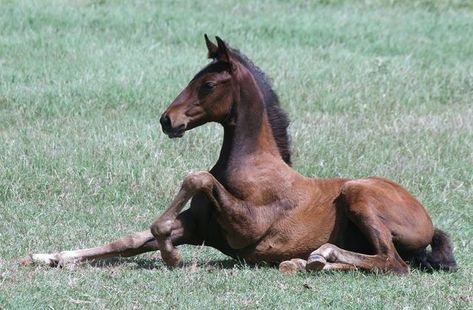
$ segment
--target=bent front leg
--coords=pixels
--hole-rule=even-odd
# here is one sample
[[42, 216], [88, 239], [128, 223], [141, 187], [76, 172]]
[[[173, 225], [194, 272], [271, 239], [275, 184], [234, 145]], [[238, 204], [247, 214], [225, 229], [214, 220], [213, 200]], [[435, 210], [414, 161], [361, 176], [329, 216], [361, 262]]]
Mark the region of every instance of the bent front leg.
[[171, 236], [173, 229], [173, 223], [186, 204], [197, 192], [201, 191], [206, 194], [212, 196], [211, 193], [214, 183], [217, 182], [211, 174], [207, 172], [197, 172], [193, 173], [190, 173], [184, 180], [179, 191], [171, 203], [171, 204], [153, 223], [149, 229], [157, 241], [159, 250], [161, 251], [161, 256], [166, 264], [171, 267], [177, 267], [181, 262], [182, 258], [179, 250], [172, 244]]
[[208, 171], [190, 173], [184, 180], [179, 191], [172, 202], [170, 206], [150, 227], [151, 232], [157, 240], [161, 255], [166, 264], [172, 267], [179, 265], [181, 261], [181, 257], [180, 253], [171, 241], [172, 225], [177, 216], [182, 210], [186, 204], [196, 193], [201, 192], [205, 194], [212, 203], [216, 211], [219, 223], [224, 225], [226, 231], [232, 237], [226, 237], [230, 245], [234, 248], [239, 248], [259, 237], [265, 231], [269, 228], [270, 217], [258, 216], [257, 211], [249, 206], [244, 202], [238, 199], [228, 192]]

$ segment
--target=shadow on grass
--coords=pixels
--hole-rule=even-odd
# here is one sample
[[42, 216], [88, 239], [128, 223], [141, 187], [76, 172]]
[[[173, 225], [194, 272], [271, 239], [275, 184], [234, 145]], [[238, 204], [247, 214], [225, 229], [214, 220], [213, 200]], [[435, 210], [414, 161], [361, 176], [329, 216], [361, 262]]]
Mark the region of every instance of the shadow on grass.
[[[174, 269], [201, 269], [209, 271], [223, 269], [244, 269], [251, 268], [249, 269], [258, 268], [274, 268], [274, 266], [269, 264], [251, 264], [247, 262], [229, 258], [228, 259], [208, 260], [210, 261], [198, 260], [185, 261], [180, 267]], [[103, 260], [86, 262], [88, 264], [95, 267], [106, 268], [117, 266], [125, 266], [132, 269], [144, 269], [148, 270], [159, 269], [169, 269], [160, 258], [129, 258], [119, 257], [117, 258], [112, 258]]]

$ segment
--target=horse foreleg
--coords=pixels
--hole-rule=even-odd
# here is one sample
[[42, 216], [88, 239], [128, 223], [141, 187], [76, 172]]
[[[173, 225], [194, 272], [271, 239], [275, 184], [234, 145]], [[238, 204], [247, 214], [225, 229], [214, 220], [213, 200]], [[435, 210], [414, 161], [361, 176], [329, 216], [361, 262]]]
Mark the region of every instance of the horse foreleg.
[[97, 247], [59, 252], [58, 253], [40, 254], [32, 254], [20, 262], [24, 265], [33, 263], [40, 264], [45, 264], [53, 267], [76, 263], [83, 261], [108, 258], [117, 256], [121, 256], [125, 257], [139, 254], [157, 249], [157, 243], [150, 231], [146, 230], [141, 232], [135, 233], [122, 238], [105, 245]]
[[[253, 233], [254, 227], [267, 226], [269, 225], [254, 225], [251, 222], [256, 220], [254, 214], [249, 214], [247, 208], [239, 208], [243, 205], [240, 200], [231, 195], [209, 172], [196, 172], [188, 175], [184, 180], [179, 191], [172, 202], [170, 206], [150, 227], [152, 233], [158, 242], [158, 246], [161, 252], [161, 255], [166, 264], [172, 267], [179, 265], [181, 261], [181, 256], [179, 251], [171, 241], [172, 226], [176, 217], [192, 197], [199, 192], [205, 194], [212, 203], [218, 213], [224, 218], [231, 218], [232, 220], [226, 225], [230, 231], [234, 231], [239, 235], [243, 233], [242, 231]], [[232, 245], [238, 248], [240, 244], [236, 242]], [[245, 238], [236, 238], [240, 240]]]
[[[129, 257], [151, 251], [159, 250], [157, 242], [149, 229], [144, 231], [128, 235], [103, 246], [52, 253], [44, 253], [32, 254], [20, 261], [22, 265], [37, 264], [48, 265], [52, 267], [63, 266], [69, 264], [73, 264], [85, 261], [105, 259], [115, 257]], [[171, 241], [176, 245], [187, 243], [193, 243], [197, 242], [192, 237], [192, 231], [194, 226], [194, 222], [189, 213], [182, 213], [173, 224], [172, 230]]]

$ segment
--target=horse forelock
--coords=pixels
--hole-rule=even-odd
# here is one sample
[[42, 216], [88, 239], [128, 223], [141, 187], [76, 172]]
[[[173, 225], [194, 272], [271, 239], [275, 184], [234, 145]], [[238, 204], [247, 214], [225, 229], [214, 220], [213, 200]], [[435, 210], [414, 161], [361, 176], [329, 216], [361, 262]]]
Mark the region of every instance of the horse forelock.
[[196, 80], [205, 75], [209, 73], [220, 72], [225, 71], [223, 70], [228, 70], [229, 66], [228, 64], [223, 62], [218, 62], [214, 61], [210, 63], [195, 75], [191, 81], [192, 81]]

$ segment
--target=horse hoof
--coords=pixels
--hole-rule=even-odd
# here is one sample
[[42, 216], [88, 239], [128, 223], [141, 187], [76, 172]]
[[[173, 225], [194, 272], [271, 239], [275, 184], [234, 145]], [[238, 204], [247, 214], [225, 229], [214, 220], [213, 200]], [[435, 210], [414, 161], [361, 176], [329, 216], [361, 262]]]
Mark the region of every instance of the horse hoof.
[[298, 271], [305, 269], [306, 264], [306, 260], [295, 258], [297, 259], [292, 259], [288, 261], [284, 261], [280, 263], [279, 267], [279, 271], [284, 272], [282, 273], [292, 274], [296, 273]]
[[322, 256], [318, 254], [312, 254], [307, 261], [306, 268], [307, 271], [319, 271], [323, 269], [327, 263], [326, 259]]
[[182, 262], [182, 258], [181, 254], [179, 250], [174, 250], [170, 252], [161, 252], [161, 256], [165, 264], [170, 268], [174, 268], [180, 266]]
[[297, 272], [298, 270], [297, 266], [294, 262], [290, 261], [284, 261], [279, 264], [279, 271], [288, 274], [293, 274]]
[[22, 266], [28, 266], [33, 264], [34, 262], [32, 258], [32, 255], [31, 254], [27, 256], [22, 258], [18, 261], [18, 264]]

